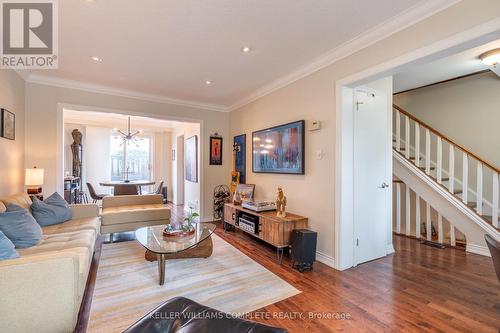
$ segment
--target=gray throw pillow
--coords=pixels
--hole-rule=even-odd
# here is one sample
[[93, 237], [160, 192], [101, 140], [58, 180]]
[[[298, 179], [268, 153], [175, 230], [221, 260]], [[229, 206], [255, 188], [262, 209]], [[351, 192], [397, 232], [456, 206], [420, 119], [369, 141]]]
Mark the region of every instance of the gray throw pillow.
[[68, 203], [56, 192], [46, 199], [47, 200], [42, 201], [35, 197], [33, 197], [33, 202], [31, 206], [31, 210], [34, 217], [38, 223], [41, 227], [62, 223], [71, 219], [72, 215]]
[[6, 237], [10, 239], [16, 248], [26, 248], [38, 244], [42, 237], [42, 229], [28, 210], [14, 204], [8, 204], [6, 212], [0, 214], [0, 230], [4, 233]]
[[11, 240], [5, 236], [5, 235], [1, 230], [0, 232], [0, 260], [11, 259], [19, 258], [19, 254], [18, 253], [15, 249], [15, 247]]

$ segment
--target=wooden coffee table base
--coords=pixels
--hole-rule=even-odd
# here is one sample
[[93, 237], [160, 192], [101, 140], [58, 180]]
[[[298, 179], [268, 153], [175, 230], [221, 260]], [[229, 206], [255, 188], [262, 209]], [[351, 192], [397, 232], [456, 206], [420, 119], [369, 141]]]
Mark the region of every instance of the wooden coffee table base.
[[158, 260], [159, 280], [159, 284], [162, 285], [164, 284], [165, 276], [165, 259], [176, 259], [199, 258], [207, 258], [211, 256], [213, 251], [213, 243], [211, 237], [208, 237], [197, 245], [193, 247], [183, 251], [177, 253], [163, 254], [159, 254], [146, 250], [145, 255], [145, 259], [151, 262]]

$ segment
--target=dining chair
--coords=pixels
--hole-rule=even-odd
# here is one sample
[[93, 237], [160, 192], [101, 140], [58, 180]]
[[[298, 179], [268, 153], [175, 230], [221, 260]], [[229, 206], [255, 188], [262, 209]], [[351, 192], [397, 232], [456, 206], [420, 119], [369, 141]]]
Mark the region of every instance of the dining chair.
[[162, 194], [162, 192], [164, 181], [162, 181], [164, 180], [160, 181], [157, 187], [154, 191], [150, 192], [144, 192], [143, 190], [143, 194]]
[[97, 203], [97, 202], [102, 200], [108, 194], [97, 194], [92, 184], [88, 182], [86, 184], [90, 195], [93, 200], [93, 203]]
[[486, 233], [485, 238], [486, 242], [490, 251], [494, 266], [497, 277], [500, 283], [500, 242], [496, 240], [492, 237]]
[[138, 195], [138, 190], [137, 186], [129, 185], [115, 185], [114, 188], [114, 194], [115, 196], [120, 195]]

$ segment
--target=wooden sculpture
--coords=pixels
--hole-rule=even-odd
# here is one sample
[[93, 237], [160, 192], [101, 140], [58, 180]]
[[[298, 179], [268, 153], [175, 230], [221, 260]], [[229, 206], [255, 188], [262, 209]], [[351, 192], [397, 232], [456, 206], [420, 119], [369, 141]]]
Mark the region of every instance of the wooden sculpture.
[[286, 214], [285, 209], [287, 200], [285, 196], [281, 187], [278, 187], [277, 189], [276, 208], [277, 213], [276, 216], [278, 217], [285, 218], [286, 216]]

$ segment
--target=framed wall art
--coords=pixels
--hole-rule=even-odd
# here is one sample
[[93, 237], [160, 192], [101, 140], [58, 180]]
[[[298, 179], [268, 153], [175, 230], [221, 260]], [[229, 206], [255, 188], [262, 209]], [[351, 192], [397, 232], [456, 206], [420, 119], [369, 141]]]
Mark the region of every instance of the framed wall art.
[[223, 141], [222, 137], [216, 136], [211, 136], [210, 139], [210, 151], [209, 164], [212, 165], [222, 165], [222, 153]]
[[305, 164], [305, 120], [298, 121], [258, 131], [252, 132], [252, 142], [253, 146], [252, 161], [252, 170], [256, 173], [270, 173], [293, 174], [304, 174]]
[[246, 183], [246, 134], [242, 134], [242, 135], [235, 136], [233, 140], [233, 145], [236, 145], [240, 148], [236, 150], [235, 161], [235, 169], [238, 173], [239, 171], [240, 177], [239, 181], [242, 185]]
[[198, 181], [198, 143], [197, 136], [195, 135], [185, 140], [184, 154], [185, 176], [185, 180], [197, 183]]
[[5, 109], [0, 109], [0, 118], [1, 116], [0, 123], [0, 136], [7, 139], [14, 140], [15, 140], [15, 114]]

